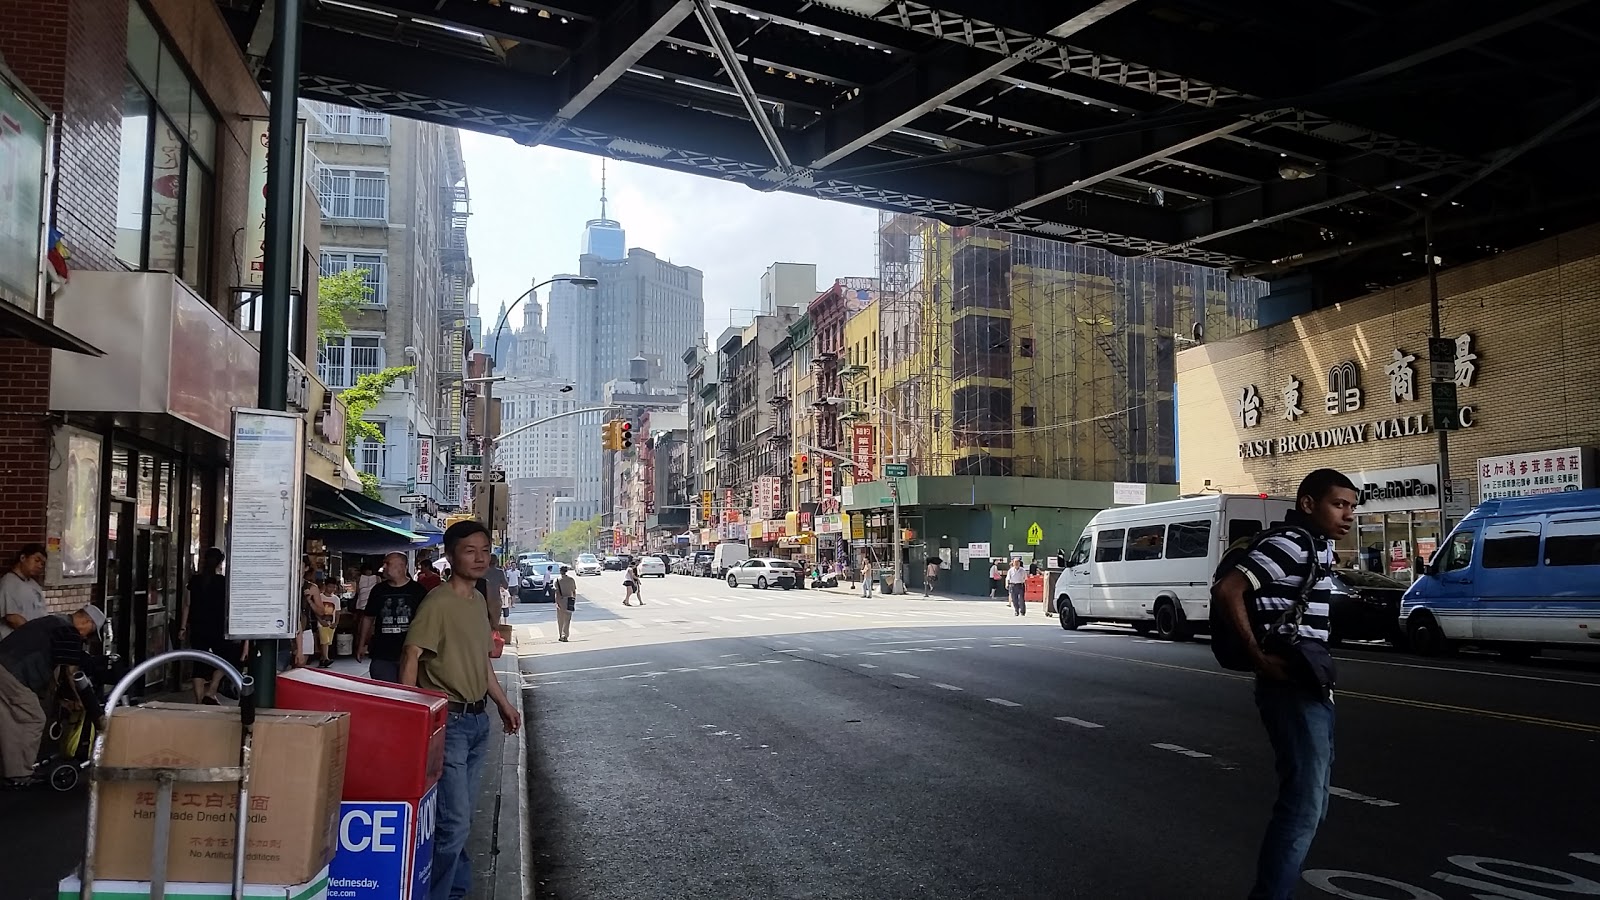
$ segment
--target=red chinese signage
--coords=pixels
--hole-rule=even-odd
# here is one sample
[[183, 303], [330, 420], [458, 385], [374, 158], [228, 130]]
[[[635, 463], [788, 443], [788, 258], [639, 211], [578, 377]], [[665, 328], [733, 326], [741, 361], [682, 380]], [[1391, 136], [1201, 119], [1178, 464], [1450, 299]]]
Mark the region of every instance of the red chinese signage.
[[824, 460], [822, 467], [822, 483], [821, 494], [825, 499], [834, 497], [834, 464], [832, 460]]
[[734, 493], [732, 489], [726, 489], [724, 497], [724, 508], [723, 519], [725, 523], [730, 524], [738, 522], [738, 513], [734, 506]]
[[773, 516], [779, 516], [785, 509], [782, 479], [772, 476], [769, 480], [769, 508]]
[[876, 461], [874, 454], [874, 426], [867, 424], [856, 424], [852, 430], [852, 453], [855, 469], [855, 479], [858, 484], [873, 480]]

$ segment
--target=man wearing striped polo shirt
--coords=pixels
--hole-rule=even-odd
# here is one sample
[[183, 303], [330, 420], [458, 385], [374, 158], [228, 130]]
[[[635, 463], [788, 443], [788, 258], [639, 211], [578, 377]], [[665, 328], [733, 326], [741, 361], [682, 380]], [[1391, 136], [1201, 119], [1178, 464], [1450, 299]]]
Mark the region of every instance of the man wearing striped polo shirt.
[[[1305, 531], [1274, 531], [1253, 544], [1247, 554], [1217, 584], [1215, 598], [1251, 653], [1256, 673], [1255, 700], [1275, 755], [1279, 792], [1260, 850], [1255, 883], [1249, 900], [1290, 900], [1300, 877], [1301, 868], [1327, 809], [1334, 736], [1334, 663], [1327, 649], [1334, 541], [1351, 531], [1360, 494], [1349, 478], [1334, 469], [1318, 469], [1305, 477], [1296, 494], [1296, 507], [1288, 512], [1283, 525]], [[1298, 609], [1306, 577], [1315, 578], [1303, 610]]]

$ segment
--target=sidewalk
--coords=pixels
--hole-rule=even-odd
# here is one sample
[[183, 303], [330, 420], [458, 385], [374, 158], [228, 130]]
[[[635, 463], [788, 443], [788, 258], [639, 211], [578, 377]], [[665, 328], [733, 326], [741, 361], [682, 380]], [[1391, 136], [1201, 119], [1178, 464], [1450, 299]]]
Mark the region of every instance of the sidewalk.
[[[86, 783], [72, 792], [60, 793], [46, 789], [0, 793], [0, 834], [5, 834], [7, 858], [11, 860], [0, 883], [0, 900], [54, 900], [58, 881], [81, 864], [87, 819], [88, 791]], [[529, 724], [525, 718], [523, 731], [515, 736], [502, 735], [497, 718], [491, 734], [475, 815], [472, 840], [474, 899], [481, 900], [518, 900], [531, 896], [532, 882], [527, 879], [527, 859], [525, 737]], [[522, 704], [521, 680], [514, 642], [495, 664], [511, 702]], [[351, 658], [340, 658], [330, 668], [338, 673], [365, 676], [368, 666]], [[189, 702], [193, 695], [185, 691], [162, 694], [149, 699], [170, 702]]]

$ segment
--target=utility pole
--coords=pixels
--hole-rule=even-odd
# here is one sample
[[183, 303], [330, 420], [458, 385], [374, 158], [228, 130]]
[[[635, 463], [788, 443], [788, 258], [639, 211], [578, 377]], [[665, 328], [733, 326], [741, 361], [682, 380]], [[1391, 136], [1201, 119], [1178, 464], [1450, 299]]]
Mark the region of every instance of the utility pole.
[[[1429, 288], [1430, 325], [1429, 358], [1430, 370], [1436, 365], [1433, 357], [1441, 348], [1442, 331], [1436, 253], [1433, 238], [1433, 217], [1430, 211], [1423, 218], [1426, 259]], [[1439, 421], [1438, 409], [1434, 408], [1434, 429], [1437, 437], [1439, 497], [1439, 545], [1450, 532], [1448, 517], [1449, 501], [1452, 493], [1449, 463], [1449, 428], [1443, 426], [1459, 427], [1458, 421], [1445, 422]], [[1436, 375], [1430, 378], [1430, 404], [1444, 382]], [[1449, 390], [1454, 394], [1453, 372]], [[1452, 420], [1460, 414], [1453, 412]]]
[[[261, 409], [287, 410], [289, 316], [293, 266], [300, 250], [294, 246], [296, 203], [301, 187], [295, 170], [302, 0], [276, 0], [269, 63], [272, 74], [268, 131], [265, 269], [263, 273], [262, 310], [263, 314], [258, 375], [258, 403]], [[252, 640], [252, 655], [248, 666], [255, 685], [256, 704], [263, 708], [274, 708], [278, 640]]]
[[888, 479], [892, 501], [892, 551], [893, 557], [892, 564], [893, 580], [890, 594], [901, 594], [905, 592], [903, 588], [901, 559], [902, 549], [902, 538], [900, 524], [900, 505], [899, 478]]

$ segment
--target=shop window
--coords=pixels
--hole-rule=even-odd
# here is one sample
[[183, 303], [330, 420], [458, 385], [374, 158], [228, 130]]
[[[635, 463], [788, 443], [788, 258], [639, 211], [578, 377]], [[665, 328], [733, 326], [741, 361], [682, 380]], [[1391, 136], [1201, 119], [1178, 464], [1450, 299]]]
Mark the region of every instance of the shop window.
[[353, 269], [361, 269], [364, 273], [363, 282], [368, 291], [364, 305], [379, 307], [386, 306], [386, 253], [379, 251], [333, 250], [322, 250], [320, 256], [320, 271], [322, 275], [334, 275]]
[[1600, 565], [1600, 518], [1589, 518], [1554, 520], [1549, 523], [1549, 530], [1545, 540], [1545, 565], [1550, 566], [1591, 566]]
[[1172, 523], [1168, 528], [1166, 558], [1171, 559], [1207, 557], [1209, 548], [1211, 525], [1209, 520]]
[[1128, 529], [1126, 541], [1126, 552], [1125, 559], [1129, 561], [1143, 561], [1160, 559], [1163, 554], [1165, 539], [1165, 526], [1160, 525], [1142, 526]]
[[172, 272], [203, 294], [209, 274], [210, 238], [213, 228], [213, 160], [217, 120], [192, 84], [191, 79], [136, 3], [130, 5], [120, 142], [116, 251], [119, 258], [133, 269]]
[[1537, 566], [1539, 558], [1540, 528], [1539, 523], [1515, 523], [1486, 526], [1484, 533], [1481, 565], [1485, 568], [1520, 568]]
[[1121, 529], [1100, 530], [1096, 535], [1095, 548], [1095, 562], [1100, 563], [1122, 561], [1125, 532]]
[[323, 167], [319, 172], [319, 198], [323, 214], [328, 218], [378, 222], [387, 222], [388, 174], [386, 170]]

